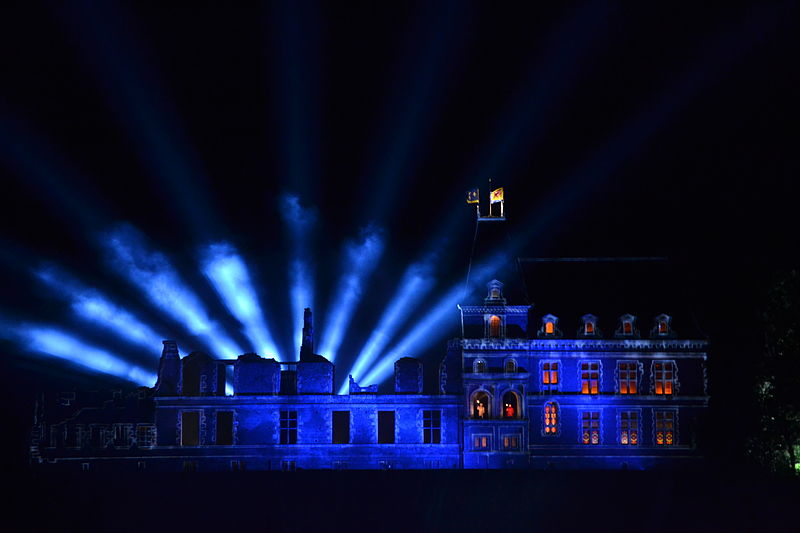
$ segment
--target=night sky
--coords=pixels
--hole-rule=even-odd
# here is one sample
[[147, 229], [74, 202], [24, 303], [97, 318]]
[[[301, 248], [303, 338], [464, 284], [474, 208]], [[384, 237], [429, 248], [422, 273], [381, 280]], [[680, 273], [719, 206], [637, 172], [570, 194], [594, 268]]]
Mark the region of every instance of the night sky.
[[[383, 245], [363, 283], [336, 357], [338, 388], [411, 266], [423, 262], [426, 293], [399, 326], [384, 352], [397, 345], [455, 288], [464, 284], [475, 228], [475, 208], [465, 204], [466, 190], [479, 187], [484, 211], [490, 185], [505, 187], [507, 222], [479, 235], [468, 302], [477, 302], [489, 271], [503, 280], [514, 303], [523, 303], [524, 291], [513, 257], [667, 257], [691, 311], [711, 341], [712, 409], [721, 428], [744, 401], [734, 393], [748, 386], [747, 361], [759, 347], [758, 306], [764, 289], [776, 271], [797, 265], [798, 87], [800, 75], [796, 4], [784, 3], [715, 7], [648, 3], [556, 4], [444, 2], [299, 2], [233, 7], [214, 4], [23, 3], [0, 10], [0, 242], [2, 374], [8, 384], [2, 398], [20, 436], [28, 428], [36, 389], [134, 385], [30, 350], [11, 331], [23, 324], [45, 324], [155, 373], [159, 344], [148, 350], [79, 317], [59, 290], [41, 282], [36, 273], [53, 268], [83, 286], [103, 293], [162, 337], [177, 339], [182, 352], [214, 351], [205, 339], [159, 308], [124, 275], [111, 241], [129, 235], [170, 263], [216, 325], [247, 352], [248, 336], [200, 269], [209, 245], [224, 243], [243, 260], [278, 351], [292, 355], [294, 333], [301, 319], [291, 306], [292, 262], [300, 259], [311, 274], [318, 347], [341, 299], [348, 247], [372, 235]], [[447, 339], [459, 335], [455, 301], [425, 338], [402, 355], [421, 357], [431, 368], [443, 354]], [[565, 281], [560, 309], [577, 317], [586, 313], [579, 280]], [[298, 233], [284, 219], [297, 206], [312, 224]], [[646, 295], [651, 278], [630, 277], [629, 289]], [[479, 270], [498, 251], [512, 260]]]

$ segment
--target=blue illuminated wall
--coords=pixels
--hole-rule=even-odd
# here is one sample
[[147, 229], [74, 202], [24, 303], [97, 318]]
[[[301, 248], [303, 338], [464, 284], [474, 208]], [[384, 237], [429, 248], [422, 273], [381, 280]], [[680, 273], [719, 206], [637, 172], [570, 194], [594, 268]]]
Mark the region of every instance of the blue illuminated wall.
[[[615, 332], [600, 332], [596, 317], [584, 314], [578, 333], [562, 331], [557, 316], [534, 314], [531, 307], [507, 305], [499, 282], [491, 281], [482, 305], [460, 306], [463, 328], [462, 337], [449, 342], [440, 366], [437, 394], [424, 394], [422, 361], [407, 356], [394, 363], [393, 394], [378, 394], [376, 387], [360, 386], [351, 379], [348, 394], [334, 394], [335, 368], [326, 358], [313, 354], [311, 312], [306, 311], [300, 361], [280, 361], [250, 353], [231, 360], [218, 360], [196, 351], [181, 359], [175, 341], [164, 341], [156, 387], [139, 389], [132, 396], [91, 404], [73, 397], [66, 405], [61, 400], [38, 409], [31, 456], [34, 463], [57, 469], [122, 469], [177, 470], [280, 469], [584, 468], [638, 469], [689, 466], [700, 459], [693, 441], [695, 425], [708, 404], [705, 368], [707, 341], [679, 339], [668, 315], [654, 316], [652, 328], [633, 315], [623, 315]], [[233, 383], [233, 395], [226, 390], [225, 383]]]

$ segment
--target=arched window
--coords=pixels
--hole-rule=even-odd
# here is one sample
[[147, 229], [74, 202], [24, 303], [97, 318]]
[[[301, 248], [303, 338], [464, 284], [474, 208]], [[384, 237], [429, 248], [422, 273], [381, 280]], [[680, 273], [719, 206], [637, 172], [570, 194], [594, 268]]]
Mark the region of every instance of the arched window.
[[492, 288], [490, 291], [490, 298], [495, 299], [496, 299], [500, 298], [500, 292], [499, 288]]
[[501, 327], [501, 320], [499, 316], [494, 315], [489, 318], [489, 336], [495, 338], [500, 337]]
[[668, 325], [666, 320], [660, 320], [658, 324], [658, 333], [661, 334], [667, 334], [668, 332]]
[[472, 397], [471, 404], [472, 418], [476, 418], [481, 419], [490, 417], [490, 407], [491, 403], [489, 394], [486, 391], [480, 390], [474, 393]]
[[627, 320], [623, 322], [623, 333], [626, 335], [631, 335], [633, 331], [632, 322], [628, 320]]
[[482, 373], [486, 372], [486, 363], [485, 361], [481, 359], [477, 359], [474, 363], [473, 370], [476, 373]]
[[585, 326], [585, 334], [588, 335], [593, 335], [594, 333], [594, 324], [591, 322], [586, 321]]
[[555, 327], [553, 322], [548, 320], [545, 324], [545, 333], [548, 334], [554, 334], [555, 330]]
[[503, 396], [503, 418], [520, 418], [518, 395], [512, 391], [507, 391]]
[[505, 363], [505, 372], [508, 373], [515, 373], [516, 371], [516, 362], [512, 359], [508, 359]]
[[544, 408], [544, 431], [546, 436], [553, 435], [557, 433], [559, 417], [558, 406], [555, 402], [546, 402]]

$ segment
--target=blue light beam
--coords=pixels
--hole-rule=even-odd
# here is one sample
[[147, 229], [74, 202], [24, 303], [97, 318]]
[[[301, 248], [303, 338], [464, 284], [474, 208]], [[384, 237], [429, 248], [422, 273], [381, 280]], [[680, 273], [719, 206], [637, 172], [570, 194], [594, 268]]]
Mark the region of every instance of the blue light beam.
[[105, 374], [121, 378], [143, 386], [152, 387], [156, 381], [156, 375], [136, 365], [132, 365], [126, 361], [102, 349], [84, 342], [68, 333], [49, 326], [27, 324], [13, 325], [3, 324], [0, 333], [3, 337], [16, 342], [26, 350], [43, 354], [65, 360], [97, 373]]
[[354, 310], [361, 298], [363, 292], [364, 284], [376, 266], [384, 248], [384, 239], [382, 230], [372, 225], [362, 229], [359, 242], [350, 242], [345, 245], [345, 255], [343, 263], [344, 274], [339, 282], [335, 299], [331, 304], [327, 317], [327, 326], [323, 335], [319, 353], [333, 362], [352, 318]]
[[202, 271], [212, 284], [226, 307], [231, 313], [244, 327], [244, 332], [255, 350], [265, 356], [274, 356], [282, 360], [272, 336], [264, 320], [257, 294], [252, 284], [248, 270], [244, 262], [233, 246], [228, 243], [222, 242], [209, 245], [202, 251]]
[[162, 338], [151, 327], [144, 323], [131, 313], [115, 303], [97, 290], [86, 287], [54, 267], [50, 266], [40, 268], [34, 272], [35, 277], [50, 288], [53, 292], [69, 302], [74, 313], [82, 319], [105, 328], [128, 341], [152, 351], [153, 355], [157, 357], [159, 353], [157, 349], [161, 343]]
[[155, 306], [182, 324], [192, 333], [204, 339], [215, 351], [217, 356], [233, 358], [242, 352], [228, 336], [222, 331], [220, 326], [210, 319], [200, 299], [186, 285], [164, 255], [148, 249], [144, 242], [143, 236], [129, 226], [123, 226], [107, 234], [106, 239], [114, 268], [133, 285], [139, 288]]
[[313, 209], [303, 207], [296, 195], [286, 194], [281, 197], [280, 202], [283, 207], [280, 212], [289, 231], [290, 239], [291, 256], [288, 275], [290, 286], [289, 292], [292, 315], [294, 350], [295, 357], [299, 354], [302, 341], [302, 323], [300, 319], [306, 307], [314, 309], [314, 272], [307, 260], [310, 253], [308, 242], [309, 236], [316, 221], [316, 213]]
[[[463, 283], [457, 283], [432, 307], [425, 314], [424, 318], [404, 336], [402, 340], [384, 355], [380, 359], [369, 371], [361, 381], [362, 385], [381, 382], [391, 375], [395, 361], [414, 352], [420, 352], [441, 339], [441, 327], [448, 317], [454, 313], [458, 305], [466, 296]], [[493, 256], [488, 260], [474, 268], [474, 280], [482, 280], [508, 262], [510, 256], [504, 253], [500, 253]], [[478, 286], [479, 282], [472, 282], [472, 287]]]
[[[429, 257], [425, 260], [411, 265], [405, 272], [395, 293], [372, 333], [359, 354], [349, 373], [358, 381], [362, 376], [368, 365], [372, 363], [376, 355], [382, 352], [391, 340], [393, 335], [399, 328], [414, 309], [432, 289], [434, 280], [431, 274], [433, 258]], [[339, 394], [346, 394], [350, 382], [345, 382], [340, 389]]]

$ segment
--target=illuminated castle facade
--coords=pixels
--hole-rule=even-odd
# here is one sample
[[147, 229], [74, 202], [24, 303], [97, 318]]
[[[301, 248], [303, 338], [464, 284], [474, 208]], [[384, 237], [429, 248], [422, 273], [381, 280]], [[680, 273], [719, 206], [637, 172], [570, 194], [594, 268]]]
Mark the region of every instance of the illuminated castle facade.
[[[175, 341], [164, 341], [156, 386], [123, 397], [119, 392], [106, 398], [69, 393], [39, 401], [31, 449], [32, 463], [48, 468], [74, 470], [223, 470], [507, 468], [623, 468], [640, 469], [692, 465], [698, 457], [693, 440], [695, 425], [708, 406], [706, 371], [707, 341], [678, 338], [669, 315], [647, 317], [648, 326], [641, 326], [634, 315], [621, 315], [615, 331], [602, 332], [594, 315], [582, 316], [578, 331], [561, 331], [558, 316], [534, 316], [532, 306], [506, 305], [502, 284], [494, 279], [481, 306], [461, 306], [462, 338], [450, 341], [439, 369], [438, 394], [423, 394], [423, 362], [407, 357], [395, 363], [394, 394], [379, 394], [376, 386], [360, 387], [351, 377], [349, 395], [334, 393], [334, 365], [314, 352], [311, 313], [307, 309], [299, 362], [281, 362], [246, 353], [235, 360], [216, 360], [198, 351], [180, 359]], [[228, 380], [233, 380], [233, 395], [225, 394]]]

